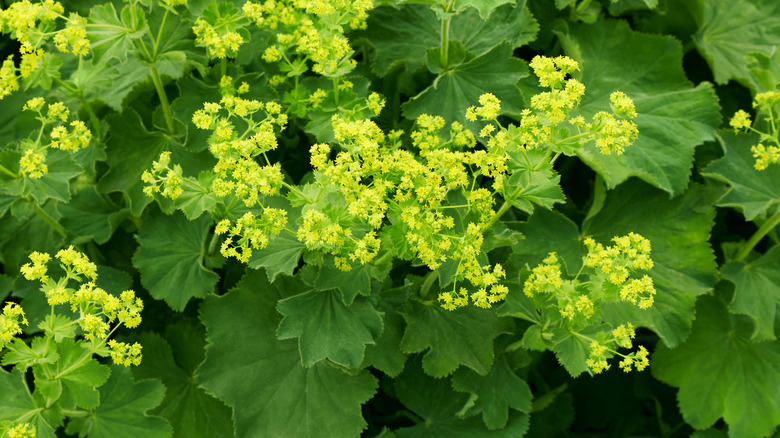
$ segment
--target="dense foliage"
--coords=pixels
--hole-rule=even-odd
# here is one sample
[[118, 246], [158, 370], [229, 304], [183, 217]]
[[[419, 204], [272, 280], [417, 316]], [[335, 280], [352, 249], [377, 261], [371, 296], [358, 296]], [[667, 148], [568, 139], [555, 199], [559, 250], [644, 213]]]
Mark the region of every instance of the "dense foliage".
[[780, 236], [775, 228], [780, 219], [780, 4], [774, 0], [328, 0], [122, 0], [104, 1], [6, 0], [0, 13], [0, 373], [0, 437], [346, 437], [771, 436], [780, 422]]

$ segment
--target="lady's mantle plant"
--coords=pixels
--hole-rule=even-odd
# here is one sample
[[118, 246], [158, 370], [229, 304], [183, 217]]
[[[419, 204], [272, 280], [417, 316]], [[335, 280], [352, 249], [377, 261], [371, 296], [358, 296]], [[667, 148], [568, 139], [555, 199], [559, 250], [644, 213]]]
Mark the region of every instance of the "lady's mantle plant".
[[[3, 2], [0, 12], [0, 271], [0, 437], [17, 437], [446, 436], [562, 436], [575, 434], [688, 436], [694, 433], [752, 437], [770, 436], [780, 422], [777, 323], [778, 243], [780, 66], [776, 52], [780, 7], [770, 0], [657, 2], [566, 0], [375, 2], [368, 0], [135, 0], [69, 3], [23, 0]], [[721, 113], [734, 114], [726, 128]], [[688, 78], [714, 78], [694, 85]]]

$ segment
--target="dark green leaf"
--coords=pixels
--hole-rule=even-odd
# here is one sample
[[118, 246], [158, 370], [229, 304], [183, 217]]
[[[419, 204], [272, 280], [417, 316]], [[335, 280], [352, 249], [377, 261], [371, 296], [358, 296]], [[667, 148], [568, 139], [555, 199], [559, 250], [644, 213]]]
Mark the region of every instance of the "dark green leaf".
[[150, 217], [143, 223], [137, 238], [139, 246], [133, 258], [133, 265], [141, 272], [141, 282], [156, 299], [164, 299], [172, 309], [182, 311], [191, 298], [201, 298], [213, 291], [220, 276], [204, 266], [205, 246], [213, 220], [207, 216], [201, 216], [198, 220], [190, 221], [178, 212], [172, 216], [157, 214]]
[[710, 83], [702, 83], [695, 87], [686, 77], [682, 67], [682, 45], [673, 37], [638, 33], [630, 29], [627, 22], [608, 20], [591, 25], [577, 25], [559, 35], [566, 52], [580, 63], [581, 73], [577, 75], [587, 88], [580, 109], [586, 119], [603, 110], [609, 111], [609, 95], [615, 91], [621, 91], [634, 100], [638, 116], [635, 120], [639, 131], [639, 139], [621, 156], [604, 156], [591, 144], [580, 150], [579, 155], [586, 163], [602, 176], [611, 189], [631, 176], [636, 176], [661, 189], [673, 194], [680, 194], [688, 184], [692, 165], [694, 148], [705, 141], [711, 139], [721, 121], [719, 103]]
[[780, 421], [780, 394], [777, 390], [780, 386], [780, 341], [754, 343], [751, 339], [753, 332], [752, 322], [747, 317], [730, 315], [724, 304], [714, 297], [701, 297], [696, 305], [696, 316], [690, 338], [673, 350], [660, 343], [651, 359], [652, 374], [662, 381], [680, 389], [677, 397], [682, 414], [686, 421], [697, 429], [702, 429], [712, 426], [721, 416], [729, 426], [729, 436], [748, 438], [770, 436]]
[[26, 418], [29, 423], [36, 427], [38, 438], [55, 438], [55, 430], [62, 424], [63, 416], [62, 412], [55, 408], [46, 408], [40, 400], [36, 401], [31, 395], [26, 385], [24, 373], [15, 370], [10, 373], [0, 370], [0, 408], [0, 421], [16, 421], [20, 418]]
[[93, 240], [100, 245], [107, 242], [120, 223], [128, 216], [127, 209], [118, 208], [97, 191], [95, 187], [91, 185], [84, 188], [75, 194], [70, 203], [59, 206], [59, 210], [63, 217], [58, 222], [71, 233], [72, 238], [71, 242], [76, 244], [83, 243]]
[[407, 323], [407, 327], [401, 345], [402, 352], [415, 353], [429, 350], [423, 357], [422, 364], [426, 373], [437, 378], [449, 375], [461, 365], [465, 365], [482, 375], [488, 373], [493, 363], [493, 341], [497, 336], [510, 330], [511, 324], [508, 319], [497, 317], [494, 310], [479, 309], [473, 306], [469, 306], [452, 311], [445, 310], [435, 303], [410, 300], [400, 311]]
[[325, 291], [314, 290], [279, 301], [276, 309], [284, 316], [277, 331], [278, 338], [283, 340], [297, 338], [303, 366], [309, 367], [326, 358], [333, 362], [349, 368], [356, 368], [363, 360], [366, 344], [374, 344], [377, 337], [381, 334], [383, 327], [381, 316], [369, 301], [361, 297], [357, 298], [349, 306], [345, 306], [337, 292], [333, 289]]
[[258, 271], [249, 271], [238, 286], [225, 296], [207, 298], [201, 308], [201, 315], [207, 330], [208, 343], [206, 360], [200, 369], [201, 381], [204, 387], [233, 407], [236, 436], [240, 438], [254, 436], [307, 437], [357, 437], [365, 426], [359, 406], [373, 396], [377, 386], [376, 380], [365, 370], [351, 376], [325, 362], [320, 362], [309, 368], [302, 367], [296, 341], [278, 341], [275, 332], [280, 320], [275, 304], [283, 295], [274, 285], [269, 284], [265, 274]]
[[121, 366], [114, 366], [111, 370], [111, 377], [101, 388], [101, 395], [100, 406], [92, 412], [90, 416], [72, 418], [68, 424], [66, 432], [72, 434], [78, 433], [80, 437], [99, 438], [166, 438], [171, 436], [172, 429], [167, 421], [159, 417], [147, 415], [147, 412], [159, 405], [163, 398], [166, 389], [158, 380], [145, 380], [134, 382], [128, 369]]
[[145, 13], [136, 5], [125, 5], [121, 11], [121, 20], [112, 2], [95, 6], [91, 9], [87, 35], [90, 41], [94, 59], [100, 61], [115, 58], [122, 62], [126, 62], [128, 53], [133, 49], [133, 40], [141, 38], [146, 27]]

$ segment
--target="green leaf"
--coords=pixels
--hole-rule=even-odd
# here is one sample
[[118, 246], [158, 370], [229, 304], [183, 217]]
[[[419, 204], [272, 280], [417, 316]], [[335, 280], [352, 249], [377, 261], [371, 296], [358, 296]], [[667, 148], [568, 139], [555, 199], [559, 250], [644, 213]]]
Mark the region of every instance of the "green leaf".
[[226, 295], [208, 297], [201, 306], [201, 317], [207, 329], [208, 344], [205, 363], [200, 368], [201, 383], [206, 389], [233, 407], [236, 436], [323, 437], [357, 437], [366, 424], [361, 415], [361, 404], [371, 398], [377, 387], [376, 379], [365, 370], [349, 375], [323, 361], [309, 368], [303, 368], [296, 341], [278, 341], [275, 332], [281, 318], [276, 311], [276, 304], [283, 292], [269, 283], [264, 272], [249, 270], [238, 286]]
[[128, 211], [111, 203], [99, 193], [93, 184], [78, 191], [70, 202], [59, 207], [59, 211], [63, 216], [59, 222], [72, 236], [71, 242], [75, 244], [84, 243], [94, 240], [97, 244], [103, 244], [107, 242], [119, 225], [128, 215]]
[[161, 152], [170, 151], [172, 155], [172, 163], [181, 165], [185, 175], [198, 173], [211, 168], [214, 158], [208, 152], [194, 153], [187, 151], [176, 141], [162, 132], [157, 131], [151, 132], [146, 129], [140, 117], [134, 110], [130, 109], [121, 114], [109, 116], [108, 120], [111, 127], [111, 135], [107, 143], [107, 163], [111, 166], [99, 182], [98, 188], [103, 193], [120, 192], [124, 193], [129, 202], [130, 211], [133, 216], [140, 216], [144, 209], [152, 200], [143, 193], [144, 184], [140, 177], [144, 171], [150, 169], [153, 161], [158, 160]]
[[42, 400], [35, 400], [31, 395], [25, 381], [25, 374], [15, 369], [10, 373], [0, 369], [0, 407], [0, 421], [16, 421], [20, 418], [24, 418], [36, 428], [38, 438], [54, 438], [56, 429], [62, 425], [63, 415], [61, 411], [55, 407], [46, 408]]
[[[371, 59], [372, 67], [378, 74], [383, 75], [400, 65], [404, 65], [408, 71], [415, 71], [425, 64], [426, 50], [441, 46], [441, 24], [435, 13], [426, 5], [406, 4], [401, 8], [379, 7], [371, 11], [366, 36], [376, 50], [376, 55]], [[454, 16], [450, 24], [450, 39], [461, 42], [468, 51], [477, 54], [485, 53], [504, 41], [509, 42], [512, 47], [519, 47], [533, 40], [539, 27], [525, 5], [525, 0], [521, 0], [519, 5], [515, 7], [508, 5], [498, 8], [485, 19], [480, 17], [477, 10], [469, 8]]]
[[133, 40], [141, 38], [146, 28], [146, 21], [144, 12], [135, 5], [125, 5], [121, 11], [121, 18], [117, 16], [117, 12], [112, 3], [107, 3], [93, 7], [90, 12], [87, 36], [89, 38], [94, 60], [100, 61], [115, 58], [122, 62], [126, 62], [128, 53], [133, 49]]
[[551, 165], [547, 165], [538, 170], [520, 169], [514, 172], [504, 183], [508, 202], [515, 207], [530, 214], [534, 212], [535, 206], [540, 206], [544, 209], [552, 209], [553, 205], [557, 203], [565, 203], [565, 197], [559, 184], [560, 180], [560, 176], [553, 170]]
[[735, 284], [736, 288], [734, 298], [729, 307], [730, 312], [747, 315], [753, 320], [755, 325], [752, 337], [755, 341], [772, 340], [776, 339], [775, 332], [775, 321], [780, 300], [780, 246], [775, 245], [765, 254], [758, 258], [747, 263], [741, 262], [730, 262], [725, 264], [721, 270], [723, 277]]
[[516, 0], [455, 0], [453, 9], [458, 10], [469, 7], [472, 7], [478, 10], [480, 15], [483, 19], [487, 18], [492, 11], [501, 5], [509, 3], [514, 4]]
[[301, 255], [305, 249], [305, 245], [298, 240], [296, 236], [285, 233], [281, 233], [269, 242], [266, 247], [258, 250], [254, 250], [248, 264], [249, 267], [254, 269], [265, 268], [267, 274], [273, 283], [280, 274], [291, 275], [297, 266]]
[[60, 380], [64, 386], [63, 391], [78, 406], [88, 409], [94, 409], [100, 402], [97, 388], [104, 384], [109, 377], [110, 371], [108, 366], [100, 364], [94, 358], [84, 359], [85, 355], [89, 355], [88, 351], [71, 339], [65, 339], [57, 345], [57, 350], [60, 356], [55, 365], [53, 375], [55, 380]]
[[774, 214], [780, 201], [780, 166], [770, 166], [764, 170], [760, 171], [754, 168], [755, 160], [749, 148], [759, 142], [758, 135], [735, 134], [725, 130], [718, 133], [725, 152], [724, 157], [714, 162], [702, 170], [702, 174], [725, 182], [730, 186], [730, 190], [718, 201], [717, 206], [732, 207], [739, 209], [748, 221]]
[[[51, 315], [47, 315], [44, 320], [39, 324], [39, 328], [44, 331], [45, 334], [53, 338], [55, 342], [59, 343], [66, 338], [71, 339], [75, 338], [77, 325], [72, 324], [73, 320], [71, 318], [58, 314]], [[35, 339], [33, 342], [33, 346], [35, 346]]]
[[398, 301], [403, 302], [408, 292], [406, 287], [381, 291], [379, 309], [382, 313], [383, 330], [379, 337], [375, 339], [375, 344], [367, 344], [364, 359], [364, 366], [371, 366], [392, 377], [396, 376], [403, 370], [407, 355], [400, 350], [400, 344], [402, 340], [404, 329], [406, 324], [401, 314], [396, 311]]
[[476, 122], [470, 122], [465, 119], [466, 108], [477, 104], [480, 94], [492, 93], [501, 100], [502, 114], [518, 114], [521, 110], [522, 96], [516, 84], [521, 78], [528, 76], [528, 68], [524, 62], [512, 56], [512, 46], [508, 43], [502, 43], [484, 54], [445, 71], [436, 78], [432, 85], [408, 101], [403, 106], [403, 113], [406, 118], [413, 119], [423, 114], [434, 114], [442, 116], [448, 124], [457, 121], [469, 127], [476, 126]]
[[185, 178], [182, 187], [182, 192], [174, 201], [174, 206], [180, 209], [184, 212], [188, 219], [193, 220], [205, 213], [215, 210], [218, 201], [217, 197], [210, 188], [214, 178], [213, 173], [205, 171], [199, 174], [197, 179], [191, 178]]
[[185, 21], [178, 15], [168, 13], [162, 8], [152, 8], [149, 18], [149, 25], [154, 31], [159, 44], [156, 48], [156, 55], [153, 62], [148, 63], [148, 67], [155, 67], [161, 76], [173, 79], [177, 79], [182, 77], [195, 67], [199, 71], [201, 76], [205, 76], [205, 69], [208, 61], [202, 49], [196, 48], [192, 28], [192, 23]]
[[2, 359], [2, 365], [14, 365], [21, 370], [25, 370], [30, 367], [37, 364], [48, 364], [56, 362], [60, 357], [55, 348], [49, 348], [46, 339], [42, 337], [37, 337], [32, 340], [30, 347], [25, 342], [18, 338], [14, 339], [14, 341], [6, 346], [7, 350]]
[[677, 396], [681, 412], [686, 421], [697, 429], [702, 429], [712, 426], [721, 416], [728, 425], [730, 436], [750, 438], [769, 436], [780, 422], [780, 394], [777, 390], [780, 386], [780, 341], [754, 343], [751, 339], [753, 332], [752, 322], [747, 317], [729, 314], [724, 304], [714, 297], [701, 297], [696, 307], [696, 317], [690, 337], [674, 350], [659, 344], [651, 360], [653, 375], [660, 380], [680, 389]]
[[141, 227], [137, 238], [139, 246], [132, 260], [133, 264], [141, 273], [141, 282], [155, 299], [164, 299], [173, 310], [182, 311], [191, 298], [201, 298], [213, 291], [220, 276], [204, 266], [205, 246], [213, 220], [205, 215], [191, 222], [178, 212], [172, 216], [165, 216], [158, 213], [148, 218]]
[[497, 317], [494, 311], [489, 309], [479, 309], [473, 306], [469, 306], [452, 311], [445, 310], [436, 303], [411, 300], [399, 310], [408, 324], [401, 343], [401, 350], [407, 353], [417, 353], [428, 350], [422, 361], [423, 368], [427, 374], [437, 378], [449, 375], [461, 365], [466, 365], [481, 375], [488, 374], [494, 360], [493, 341], [499, 334], [510, 332], [511, 324], [510, 319]]
[[651, 257], [655, 264], [650, 273], [657, 291], [654, 304], [650, 309], [642, 310], [628, 303], [610, 305], [604, 309], [603, 320], [619, 325], [627, 321], [650, 328], [658, 334], [666, 345], [674, 346], [686, 338], [694, 318], [693, 309], [697, 296], [709, 292], [717, 281], [717, 271], [713, 252], [708, 242], [715, 215], [712, 201], [715, 194], [708, 188], [692, 184], [684, 194], [670, 200], [668, 195], [634, 179], [622, 184], [608, 193], [602, 209], [583, 223], [583, 234], [605, 244], [613, 237], [635, 232], [650, 240], [652, 246]]
[[485, 376], [481, 376], [470, 369], [461, 368], [452, 376], [452, 387], [457, 391], [470, 393], [478, 396], [474, 406], [481, 409], [483, 422], [491, 430], [501, 429], [505, 427], [509, 418], [510, 408], [525, 413], [530, 413], [532, 405], [532, 395], [528, 384], [514, 373], [507, 362], [505, 357], [501, 354], [497, 359], [489, 373]]
[[8, 194], [31, 197], [40, 205], [50, 199], [55, 199], [62, 202], [68, 202], [70, 198], [70, 181], [84, 171], [73, 159], [70, 153], [59, 150], [50, 150], [45, 160], [48, 170], [41, 178], [30, 178], [19, 173], [19, 160], [22, 154], [9, 150], [4, 150], [0, 155], [0, 165], [20, 176], [16, 178], [12, 178], [4, 172], [0, 174], [0, 182], [4, 183], [2, 190]]
[[678, 40], [669, 36], [652, 35], [635, 32], [623, 21], [606, 20], [592, 25], [572, 25], [568, 32], [560, 32], [559, 36], [566, 53], [580, 63], [581, 73], [576, 74], [587, 88], [579, 111], [589, 120], [597, 111], [610, 110], [609, 95], [615, 91], [621, 91], [634, 100], [638, 116], [635, 120], [640, 136], [621, 156], [603, 156], [592, 143], [581, 149], [577, 155], [603, 177], [609, 188], [613, 188], [631, 176], [636, 176], [661, 189], [675, 195], [680, 194], [688, 184], [696, 146], [712, 138], [721, 121], [718, 100], [711, 84], [704, 82], [695, 87], [686, 77], [682, 67], [682, 46]]
[[[550, 330], [553, 344], [550, 349], [554, 352], [558, 361], [569, 373], [572, 377], [576, 377], [585, 372], [591, 374], [586, 362], [590, 353], [590, 341], [580, 337], [575, 333], [559, 327], [555, 327]], [[608, 331], [612, 328], [608, 325], [593, 325], [587, 327], [578, 333], [594, 339], [598, 333]]]
[[580, 240], [580, 234], [579, 227], [563, 214], [553, 210], [537, 209], [526, 222], [520, 224], [516, 227], [525, 237], [512, 247], [513, 253], [530, 268], [537, 267], [551, 252], [555, 252], [563, 260], [565, 268], [569, 275], [575, 275], [580, 269], [585, 252]]
[[457, 415], [468, 401], [470, 396], [452, 391], [448, 379], [436, 379], [424, 374], [418, 358], [407, 365], [403, 373], [394, 381], [395, 392], [399, 401], [424, 420], [414, 427], [402, 428], [395, 431], [398, 438], [442, 438], [461, 437], [465, 438], [496, 437], [516, 438], [524, 435], [528, 427], [529, 415], [512, 412], [505, 427], [501, 430], [488, 431], [480, 418], [474, 417], [462, 419]]
[[780, 43], [780, 3], [773, 0], [722, 0], [715, 2], [702, 2], [704, 7], [703, 18], [700, 29], [693, 39], [700, 52], [710, 65], [717, 83], [724, 84], [733, 78], [747, 83], [750, 77], [747, 67], [746, 54], [756, 52], [768, 55], [772, 54]]
[[166, 438], [171, 436], [171, 426], [167, 421], [159, 417], [147, 415], [147, 412], [159, 405], [163, 398], [166, 389], [158, 380], [145, 380], [134, 382], [128, 369], [121, 366], [113, 366], [111, 370], [111, 377], [101, 388], [101, 396], [100, 405], [89, 416], [72, 418], [66, 428], [66, 432], [70, 434], [78, 433], [80, 437], [89, 436], [89, 438]]
[[[140, 342], [143, 346], [143, 361], [139, 366], [133, 368], [133, 376], [138, 379], [159, 378], [166, 387], [165, 397], [159, 407], [150, 412], [168, 420], [174, 428], [173, 437], [178, 438], [228, 438], [233, 436], [232, 411], [220, 401], [209, 395], [200, 387], [196, 369], [204, 358], [205, 332], [201, 326], [190, 323], [178, 323], [166, 326], [166, 334], [165, 338], [153, 333], [148, 333], [141, 336]], [[177, 346], [175, 353], [171, 345]]]
[[333, 257], [327, 257], [322, 267], [316, 280], [315, 285], [318, 290], [337, 289], [341, 292], [341, 299], [346, 306], [350, 306], [357, 295], [368, 295], [371, 291], [370, 271], [371, 269], [371, 264], [357, 264], [349, 271], [343, 271], [337, 268], [333, 261]]
[[373, 344], [383, 329], [382, 318], [375, 308], [365, 298], [359, 297], [349, 306], [345, 306], [337, 292], [333, 289], [325, 291], [314, 290], [281, 300], [277, 305], [277, 310], [284, 316], [277, 331], [278, 338], [282, 340], [297, 338], [303, 366], [309, 367], [326, 358], [337, 364], [350, 368], [356, 368], [363, 360], [366, 344]]

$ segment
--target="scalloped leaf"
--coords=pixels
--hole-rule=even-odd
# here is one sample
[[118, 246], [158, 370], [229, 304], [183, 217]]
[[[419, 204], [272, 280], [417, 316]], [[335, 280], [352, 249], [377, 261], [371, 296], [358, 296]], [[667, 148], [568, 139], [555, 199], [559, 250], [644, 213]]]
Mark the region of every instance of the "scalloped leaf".
[[159, 213], [149, 217], [142, 225], [137, 238], [139, 246], [132, 259], [133, 265], [141, 272], [141, 282], [155, 299], [164, 299], [171, 308], [178, 311], [182, 311], [190, 299], [204, 297], [213, 290], [219, 278], [217, 274], [204, 266], [205, 244], [213, 220], [207, 215], [191, 221], [179, 212], [169, 217]]
[[717, 206], [734, 207], [741, 211], [747, 220], [752, 220], [764, 218], [775, 213], [780, 202], [780, 166], [770, 166], [764, 170], [760, 171], [754, 168], [755, 161], [750, 148], [759, 142], [758, 135], [735, 134], [731, 131], [723, 131], [718, 133], [725, 152], [724, 157], [714, 162], [701, 171], [703, 175], [726, 182], [731, 188], [717, 201]]
[[674, 195], [680, 194], [687, 186], [691, 171], [695, 146], [712, 139], [721, 121], [718, 99], [711, 84], [704, 82], [694, 87], [686, 77], [682, 67], [682, 45], [677, 39], [667, 36], [644, 34], [631, 30], [625, 21], [603, 20], [592, 25], [572, 25], [568, 31], [559, 31], [558, 35], [566, 53], [580, 63], [581, 71], [574, 75], [587, 87], [579, 111], [589, 120], [597, 111], [610, 110], [609, 95], [615, 91], [621, 91], [634, 100], [638, 115], [636, 121], [640, 137], [620, 156], [603, 156], [592, 143], [579, 150], [578, 156], [604, 178], [609, 188], [613, 188], [630, 177], [636, 176], [657, 187]]
[[465, 365], [482, 375], [488, 374], [494, 361], [493, 340], [501, 334], [510, 332], [513, 323], [507, 318], [496, 317], [495, 311], [488, 309], [480, 309], [470, 305], [453, 311], [445, 310], [436, 303], [411, 300], [401, 308], [400, 312], [408, 324], [401, 343], [401, 350], [407, 353], [418, 353], [428, 350], [422, 361], [423, 368], [427, 374], [437, 378], [449, 375], [461, 365]]
[[724, 278], [735, 284], [735, 295], [729, 306], [730, 312], [747, 315], [753, 320], [755, 325], [752, 337], [755, 341], [772, 340], [776, 339], [775, 330], [775, 322], [780, 301], [780, 246], [775, 245], [765, 254], [747, 263], [741, 262], [728, 262], [720, 269]]
[[754, 343], [751, 339], [753, 331], [752, 323], [748, 317], [729, 314], [724, 304], [714, 297], [700, 297], [696, 307], [696, 317], [690, 338], [673, 350], [660, 343], [650, 361], [653, 375], [660, 380], [680, 389], [677, 396], [681, 412], [686, 421], [697, 429], [704, 429], [712, 426], [721, 416], [729, 426], [729, 436], [748, 438], [770, 436], [780, 421], [780, 354], [780, 341]]
[[302, 366], [297, 344], [294, 340], [279, 341], [276, 336], [276, 329], [281, 318], [276, 309], [277, 301], [285, 296], [290, 287], [283, 284], [270, 284], [264, 272], [248, 271], [238, 286], [225, 295], [208, 297], [201, 306], [201, 317], [206, 327], [208, 343], [206, 359], [199, 371], [202, 386], [234, 408], [235, 435], [239, 438], [258, 436], [301, 437], [307, 436], [330, 437], [357, 437], [366, 424], [361, 415], [361, 405], [372, 397], [377, 387], [377, 380], [364, 370], [351, 375], [323, 361], [307, 369]]
[[363, 297], [356, 298], [349, 306], [345, 306], [338, 291], [331, 289], [326, 291], [314, 290], [278, 301], [276, 308], [284, 316], [277, 331], [277, 337], [282, 340], [297, 338], [303, 366], [310, 367], [316, 363], [327, 358], [333, 362], [348, 368], [356, 368], [363, 360], [366, 344], [375, 344], [375, 339], [381, 335], [383, 328], [382, 318], [372, 304]]
[[652, 245], [651, 257], [655, 264], [649, 275], [653, 278], [657, 291], [654, 305], [646, 311], [627, 303], [610, 304], [604, 308], [603, 320], [616, 325], [629, 321], [650, 328], [658, 334], [667, 346], [675, 346], [686, 338], [694, 318], [694, 308], [696, 297], [710, 291], [717, 281], [718, 277], [714, 254], [708, 242], [715, 215], [712, 204], [715, 194], [707, 187], [692, 184], [683, 195], [670, 200], [667, 194], [633, 179], [608, 192], [602, 208], [583, 223], [583, 236], [591, 236], [599, 242], [608, 243], [613, 237], [635, 232], [650, 240]]
[[780, 43], [780, 3], [774, 0], [720, 0], [703, 2], [703, 18], [699, 31], [694, 35], [693, 40], [702, 55], [710, 63], [716, 83], [723, 84], [734, 78], [746, 83], [750, 80], [746, 57], [748, 53], [755, 52], [770, 55]]

